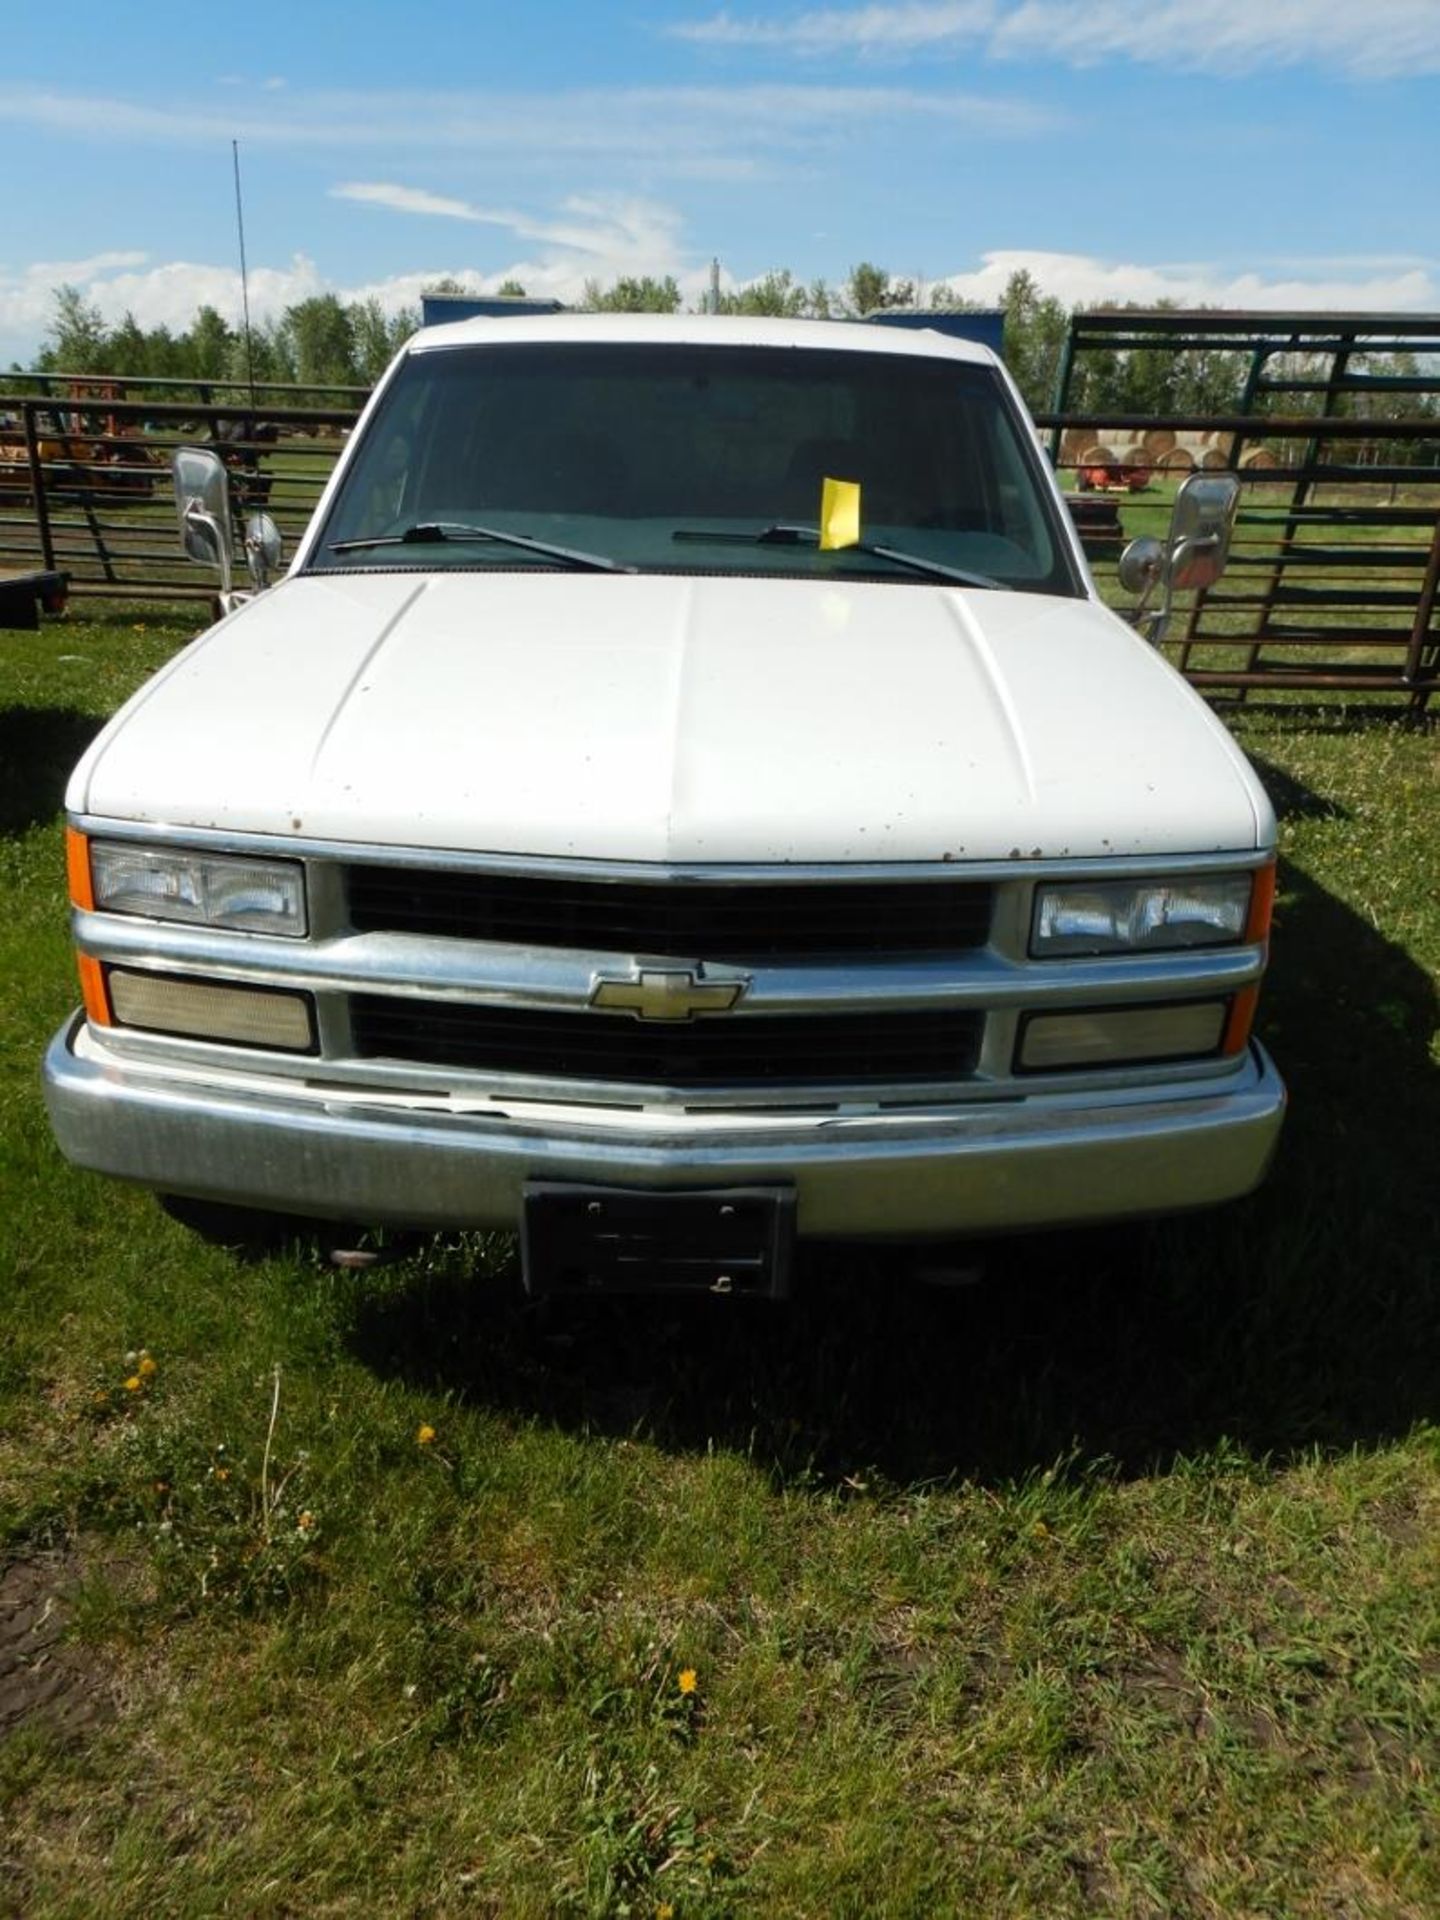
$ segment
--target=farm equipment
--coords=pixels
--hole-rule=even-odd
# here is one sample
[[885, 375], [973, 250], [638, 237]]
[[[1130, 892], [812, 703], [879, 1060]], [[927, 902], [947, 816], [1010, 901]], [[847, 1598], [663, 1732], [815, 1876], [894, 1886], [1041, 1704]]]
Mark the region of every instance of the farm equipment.
[[59, 614], [65, 610], [69, 580], [64, 573], [46, 570], [20, 573], [0, 573], [0, 630], [38, 630], [40, 613]]
[[[56, 406], [37, 416], [36, 456], [46, 473], [50, 490], [58, 497], [128, 496], [149, 499], [162, 463], [144, 441], [141, 423], [89, 405]], [[0, 493], [31, 492], [30, 456], [23, 431], [11, 423], [0, 427]], [[74, 381], [68, 383], [66, 398], [74, 402], [113, 403], [124, 396], [114, 383]]]
[[263, 452], [273, 449], [279, 438], [278, 423], [245, 417], [220, 421], [211, 428], [210, 444], [225, 466], [230, 477], [232, 505], [237, 512], [265, 509], [268, 503], [273, 482], [271, 474], [262, 470], [260, 463]]
[[1123, 456], [1118, 456], [1110, 447], [1095, 443], [1080, 454], [1077, 466], [1077, 487], [1082, 492], [1138, 492], [1149, 486], [1153, 469], [1140, 448], [1127, 449]]

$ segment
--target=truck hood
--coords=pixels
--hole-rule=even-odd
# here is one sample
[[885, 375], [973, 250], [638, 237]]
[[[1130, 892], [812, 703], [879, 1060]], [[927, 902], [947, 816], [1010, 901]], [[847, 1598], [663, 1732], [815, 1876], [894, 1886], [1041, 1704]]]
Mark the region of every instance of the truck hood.
[[193, 642], [116, 716], [77, 768], [67, 800], [76, 813], [175, 827], [517, 854], [671, 862], [878, 861], [1112, 856], [1253, 849], [1274, 835], [1267, 802], [1241, 754], [1201, 700], [1120, 620], [1093, 601], [932, 586], [709, 577], [513, 573], [299, 575], [281, 583]]

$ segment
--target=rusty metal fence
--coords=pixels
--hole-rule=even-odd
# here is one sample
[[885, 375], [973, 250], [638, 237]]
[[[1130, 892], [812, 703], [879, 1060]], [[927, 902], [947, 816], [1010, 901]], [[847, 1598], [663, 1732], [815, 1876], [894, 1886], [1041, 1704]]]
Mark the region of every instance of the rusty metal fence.
[[[1440, 682], [1440, 630], [1435, 619], [1440, 570], [1440, 420], [1389, 420], [1380, 438], [1372, 421], [1196, 414], [1171, 418], [1166, 429], [1209, 433], [1230, 444], [1221, 466], [1233, 468], [1247, 443], [1273, 453], [1273, 462], [1241, 466], [1242, 492], [1229, 566], [1219, 585], [1183, 604], [1171, 628], [1169, 650], [1193, 683], [1208, 688], [1277, 688], [1404, 693], [1422, 707]], [[1095, 502], [1072, 494], [1073, 508], [1101, 586], [1108, 584], [1123, 540], [1142, 532], [1161, 532], [1177, 482], [1163, 470], [1131, 492], [1132, 467], [1117, 484], [1123, 497]], [[1045, 416], [1044, 424], [1058, 431], [1094, 432], [1098, 423], [1080, 416]], [[1151, 431], [1153, 417], [1110, 414], [1105, 430]], [[1079, 470], [1083, 454], [1065, 469]]]
[[254, 395], [232, 383], [121, 380], [113, 377], [10, 376], [0, 397], [0, 572], [37, 566], [66, 572], [72, 594], [141, 599], [213, 599], [216, 584], [181, 554], [169, 472], [170, 454], [181, 444], [211, 444], [231, 469], [233, 494], [239, 508], [263, 506], [276, 518], [290, 550], [304, 528], [365, 397], [364, 389], [324, 390], [340, 404], [316, 406], [313, 389], [259, 388]]
[[[1074, 315], [1060, 360], [1053, 411], [1043, 418], [1053, 459], [1072, 486], [1076, 517], [1101, 577], [1125, 537], [1164, 530], [1147, 503], [1167, 500], [1191, 468], [1225, 468], [1240, 474], [1243, 490], [1230, 566], [1218, 587], [1197, 596], [1172, 627], [1171, 657], [1194, 683], [1244, 694], [1252, 687], [1399, 693], [1422, 709], [1440, 678], [1440, 638], [1435, 619], [1440, 570], [1440, 315], [1316, 312], [1131, 310]], [[1208, 369], [1211, 386], [1235, 395], [1230, 411], [1143, 413], [1072, 411], [1072, 398], [1098, 361], [1113, 378], [1131, 356], [1145, 357], [1173, 392]]]
[[[1230, 568], [1218, 586], [1179, 608], [1167, 649], [1191, 681], [1208, 689], [1290, 688], [1402, 695], [1421, 708], [1440, 682], [1440, 418], [1427, 413], [1382, 420], [1340, 414], [1344, 396], [1367, 391], [1352, 347], [1329, 355], [1333, 380], [1265, 380], [1254, 371], [1294, 341], [1291, 333], [1254, 335], [1255, 316], [1228, 316], [1252, 329], [1234, 336], [1253, 357], [1246, 401], [1319, 393], [1318, 411], [1093, 415], [1059, 409], [1039, 417], [1103, 591], [1112, 591], [1114, 563], [1125, 538], [1162, 531], [1187, 464], [1237, 469], [1243, 489]], [[45, 390], [11, 375], [12, 398], [0, 398], [0, 572], [38, 566], [66, 571], [74, 594], [141, 599], [212, 600], [215, 582], [181, 556], [168, 472], [170, 453], [179, 444], [214, 443], [230, 467], [238, 505], [267, 507], [292, 551], [366, 396], [356, 389], [328, 395], [340, 404], [316, 407], [297, 389], [227, 390], [218, 384], [139, 382], [51, 375]], [[1415, 340], [1435, 350], [1424, 372], [1384, 379], [1385, 390], [1440, 398], [1440, 325]], [[1134, 317], [1088, 316], [1105, 338], [1154, 343]], [[1172, 341], [1196, 341], [1197, 316], [1164, 315]]]

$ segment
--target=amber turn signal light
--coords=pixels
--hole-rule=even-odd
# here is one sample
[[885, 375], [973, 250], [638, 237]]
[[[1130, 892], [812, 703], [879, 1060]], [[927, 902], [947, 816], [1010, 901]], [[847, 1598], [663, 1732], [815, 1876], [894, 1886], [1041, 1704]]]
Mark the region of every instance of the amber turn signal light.
[[66, 827], [66, 863], [70, 898], [76, 907], [88, 911], [94, 909], [94, 897], [87, 836], [73, 827]]
[[77, 953], [76, 959], [85, 1013], [89, 1022], [93, 1025], [108, 1027], [113, 1023], [103, 969], [99, 960], [85, 953]]
[[1267, 865], [1255, 870], [1244, 940], [1249, 944], [1262, 944], [1268, 940], [1276, 888], [1276, 862], [1272, 859]]

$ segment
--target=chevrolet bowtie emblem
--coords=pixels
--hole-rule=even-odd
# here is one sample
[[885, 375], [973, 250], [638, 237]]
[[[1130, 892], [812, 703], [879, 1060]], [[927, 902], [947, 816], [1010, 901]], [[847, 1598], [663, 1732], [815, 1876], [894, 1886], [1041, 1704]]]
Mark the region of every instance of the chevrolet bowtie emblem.
[[665, 1020], [688, 1020], [697, 1015], [731, 1010], [739, 1002], [749, 984], [747, 979], [712, 981], [698, 979], [692, 971], [651, 969], [623, 978], [597, 978], [592, 991], [591, 1004], [598, 1008], [627, 1011], [642, 1019]]

